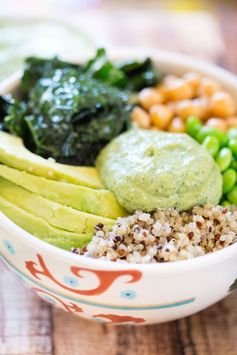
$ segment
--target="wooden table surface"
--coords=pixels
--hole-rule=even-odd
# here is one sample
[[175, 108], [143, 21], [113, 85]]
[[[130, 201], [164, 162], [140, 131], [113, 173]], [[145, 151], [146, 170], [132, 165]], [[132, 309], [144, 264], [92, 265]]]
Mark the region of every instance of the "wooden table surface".
[[[54, 308], [41, 300], [34, 294], [28, 290], [0, 264], [0, 355], [39, 354], [72, 355], [136, 355], [183, 355], [237, 355], [237, 293], [232, 294], [224, 300], [206, 310], [195, 315], [178, 321], [158, 325], [137, 327], [129, 326], [110, 326], [95, 323], [81, 319]], [[217, 63], [237, 73], [237, 45], [236, 41], [237, 25], [237, 14], [224, 8], [219, 8], [213, 16], [207, 13], [160, 13], [156, 11], [126, 11], [91, 13], [86, 16], [72, 16], [72, 21], [77, 21], [80, 17], [80, 25], [93, 32], [96, 27], [97, 33], [97, 38], [101, 37], [105, 43], [116, 45], [138, 45], [177, 50]]]

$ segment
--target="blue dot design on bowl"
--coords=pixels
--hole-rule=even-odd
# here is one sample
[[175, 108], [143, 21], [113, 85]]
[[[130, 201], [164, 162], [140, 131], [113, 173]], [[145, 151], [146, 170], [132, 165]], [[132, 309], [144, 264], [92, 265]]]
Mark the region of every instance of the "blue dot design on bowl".
[[3, 243], [4, 246], [7, 251], [12, 255], [14, 255], [16, 251], [14, 246], [10, 241], [6, 240], [4, 240]]
[[64, 279], [64, 283], [69, 286], [73, 288], [77, 288], [78, 286], [78, 280], [75, 278], [69, 276], [65, 276]]
[[126, 291], [122, 291], [120, 294], [122, 298], [131, 299], [131, 300], [136, 298], [137, 296], [136, 292], [133, 290], [124, 290]]

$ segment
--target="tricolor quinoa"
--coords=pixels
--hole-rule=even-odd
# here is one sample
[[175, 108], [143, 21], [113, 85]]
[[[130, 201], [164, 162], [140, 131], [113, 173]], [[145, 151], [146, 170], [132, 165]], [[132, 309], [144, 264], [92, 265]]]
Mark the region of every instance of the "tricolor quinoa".
[[160, 209], [152, 213], [145, 213], [138, 211], [134, 214], [130, 216], [122, 218], [118, 218], [111, 230], [102, 224], [98, 224], [95, 228], [95, 235], [90, 243], [82, 249], [73, 249], [72, 252], [96, 258], [101, 258], [113, 261], [125, 261], [131, 263], [150, 263], [174, 261], [188, 259], [199, 256], [222, 249], [232, 244], [237, 241], [237, 211], [232, 211], [221, 206], [214, 206], [209, 204], [202, 207], [194, 207], [190, 212], [179, 212], [176, 208], [164, 209]]

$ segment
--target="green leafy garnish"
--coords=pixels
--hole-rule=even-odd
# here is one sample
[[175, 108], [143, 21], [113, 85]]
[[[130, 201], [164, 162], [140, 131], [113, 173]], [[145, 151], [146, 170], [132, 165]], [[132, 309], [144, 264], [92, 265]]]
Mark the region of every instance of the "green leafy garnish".
[[7, 102], [1, 97], [0, 104], [0, 114], [5, 117], [2, 121], [0, 129], [4, 129], [15, 135], [22, 137], [26, 146], [35, 153], [47, 158], [52, 157], [60, 162], [79, 165], [93, 165], [97, 155], [102, 147], [122, 132], [128, 129], [130, 125], [130, 113], [133, 101], [133, 92], [139, 90], [145, 86], [153, 85], [161, 78], [154, 70], [151, 60], [147, 59], [141, 62], [133, 61], [117, 64], [108, 59], [104, 49], [99, 49], [94, 58], [82, 65], [75, 64], [62, 61], [57, 58], [49, 59], [36, 58], [32, 57], [26, 59], [25, 68], [20, 87], [22, 98]]
[[0, 96], [0, 130], [4, 130], [6, 129], [5, 124], [5, 118], [9, 113], [11, 108], [14, 103], [14, 101], [13, 97], [9, 94], [8, 95], [4, 95]]
[[23, 138], [26, 146], [38, 154], [45, 157], [54, 157], [57, 161], [65, 163], [84, 165], [92, 165], [99, 151], [104, 145], [123, 131], [128, 128], [129, 122], [129, 114], [131, 107], [128, 103], [128, 95], [115, 88], [109, 87], [102, 83], [86, 75], [82, 75], [78, 70], [69, 68], [70, 69], [58, 69], [54, 71], [52, 77], [42, 78], [38, 80], [30, 91], [27, 103], [20, 101], [16, 101], [11, 108], [9, 114], [5, 120], [5, 126], [10, 132]]

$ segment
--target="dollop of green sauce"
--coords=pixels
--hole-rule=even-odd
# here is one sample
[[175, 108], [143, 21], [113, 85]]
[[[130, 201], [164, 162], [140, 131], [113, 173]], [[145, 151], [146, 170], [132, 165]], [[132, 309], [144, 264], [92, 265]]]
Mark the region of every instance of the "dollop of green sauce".
[[116, 196], [120, 204], [130, 212], [134, 212], [135, 210], [152, 211], [158, 208], [163, 208], [176, 207], [181, 210], [186, 210], [191, 208], [196, 205], [203, 205], [207, 203], [218, 204], [222, 194], [222, 178], [216, 163], [206, 149], [186, 134], [178, 134], [137, 129], [132, 129], [113, 140], [102, 150], [97, 159], [97, 166], [102, 180], [106, 187], [112, 191]]

